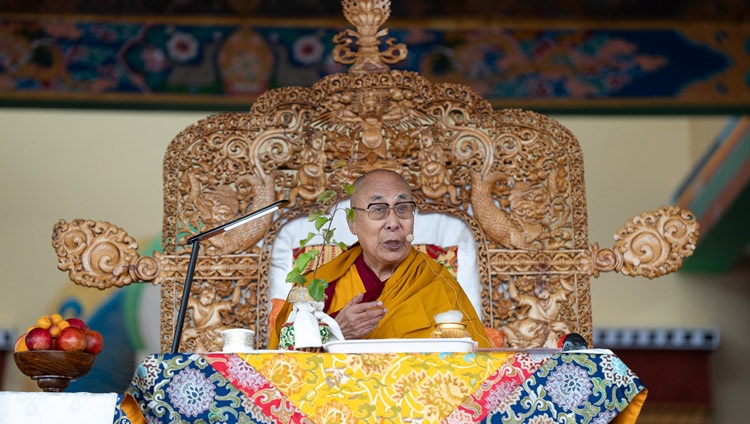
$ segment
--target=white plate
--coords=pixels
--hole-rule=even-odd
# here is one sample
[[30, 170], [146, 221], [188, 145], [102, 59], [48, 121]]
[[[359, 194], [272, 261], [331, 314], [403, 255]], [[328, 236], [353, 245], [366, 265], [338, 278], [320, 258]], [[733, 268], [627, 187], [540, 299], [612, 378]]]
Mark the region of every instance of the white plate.
[[575, 353], [598, 354], [606, 354], [613, 355], [612, 351], [608, 349], [583, 349], [564, 352], [559, 348], [481, 348], [477, 351], [490, 353], [494, 352], [509, 353], [519, 353], [538, 354], [551, 355], [561, 353]]
[[497, 352], [498, 353], [523, 353], [532, 354], [551, 355], [563, 352], [558, 348], [481, 348], [477, 350], [480, 352], [491, 353]]
[[[250, 350], [242, 352], [232, 352], [230, 353], [245, 354], [276, 354], [297, 353], [307, 353], [303, 351], [290, 350], [274, 349], [259, 349], [257, 350]], [[228, 352], [221, 352], [226, 354]]]
[[331, 353], [402, 353], [457, 352], [475, 352], [478, 344], [470, 338], [420, 338], [418, 339], [384, 339], [362, 340], [335, 341], [324, 344], [324, 348]]

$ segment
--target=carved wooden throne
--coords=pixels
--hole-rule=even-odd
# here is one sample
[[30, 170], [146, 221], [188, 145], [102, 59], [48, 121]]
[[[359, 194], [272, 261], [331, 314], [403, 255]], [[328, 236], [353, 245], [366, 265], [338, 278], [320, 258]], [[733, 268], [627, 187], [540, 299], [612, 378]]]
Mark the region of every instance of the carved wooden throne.
[[445, 214], [460, 218], [474, 237], [478, 280], [461, 284], [478, 284], [484, 325], [504, 331], [508, 347], [551, 347], [560, 335], [574, 330], [591, 341], [590, 277], [611, 271], [652, 278], [677, 270], [696, 245], [698, 225], [692, 212], [665, 206], [630, 219], [616, 234], [612, 249], [589, 244], [582, 154], [576, 138], [563, 126], [546, 116], [523, 110], [494, 110], [488, 102], [463, 85], [429, 82], [417, 73], [391, 70], [388, 65], [405, 59], [407, 47], [390, 38], [381, 52], [380, 40], [388, 31], [380, 28], [389, 15], [389, 0], [343, 1], [344, 14], [356, 29], [343, 31], [335, 39], [334, 59], [350, 66], [348, 73], [328, 75], [310, 87], [291, 87], [271, 90], [262, 95], [248, 113], [225, 113], [208, 117], [186, 128], [169, 145], [164, 161], [163, 251], [147, 258], [138, 255], [136, 241], [111, 223], [87, 220], [59, 221], [53, 229], [53, 244], [59, 259], [58, 265], [76, 284], [103, 289], [148, 281], [161, 286], [161, 347], [166, 352], [171, 344], [190, 252], [185, 239], [281, 199], [290, 199], [290, 207], [203, 243], [198, 261], [180, 351], [220, 351], [220, 330], [235, 326], [256, 329], [259, 349], [267, 346], [271, 300], [271, 260], [275, 239], [285, 225], [319, 207], [314, 200], [326, 189], [336, 190], [360, 173], [373, 168], [390, 168], [402, 174], [412, 186], [420, 215]]

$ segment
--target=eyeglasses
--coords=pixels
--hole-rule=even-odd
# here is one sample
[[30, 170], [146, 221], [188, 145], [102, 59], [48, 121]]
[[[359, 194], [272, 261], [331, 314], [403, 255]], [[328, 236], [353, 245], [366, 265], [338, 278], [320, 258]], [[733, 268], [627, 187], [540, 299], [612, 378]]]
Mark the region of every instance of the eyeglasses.
[[386, 203], [371, 203], [365, 208], [350, 207], [351, 209], [363, 211], [367, 212], [369, 218], [377, 221], [386, 219], [389, 214], [391, 209], [393, 209], [396, 216], [401, 219], [409, 219], [413, 217], [417, 208], [416, 202], [410, 201], [412, 202], [401, 202], [391, 206]]

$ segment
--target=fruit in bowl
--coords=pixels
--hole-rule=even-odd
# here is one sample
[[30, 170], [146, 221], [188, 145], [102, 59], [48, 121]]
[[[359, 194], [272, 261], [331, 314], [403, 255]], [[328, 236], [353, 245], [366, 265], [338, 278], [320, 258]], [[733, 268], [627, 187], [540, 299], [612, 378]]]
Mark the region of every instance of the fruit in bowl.
[[16, 340], [14, 347], [14, 359], [20, 371], [26, 375], [37, 381], [37, 385], [45, 391], [62, 391], [68, 386], [69, 382], [81, 377], [90, 371], [94, 363], [96, 356], [103, 350], [103, 339], [100, 333], [89, 328], [83, 320], [76, 318], [63, 319], [59, 314], [41, 316], [29, 329]]
[[67, 351], [80, 352], [85, 350], [87, 344], [85, 332], [79, 328], [75, 327], [67, 327], [61, 331], [59, 335], [55, 339], [55, 345], [57, 350], [63, 350]]
[[100, 353], [103, 348], [103, 339], [102, 334], [94, 330], [90, 330], [85, 333], [86, 339], [86, 346], [83, 352], [90, 353], [96, 355]]
[[99, 332], [90, 328], [84, 321], [78, 318], [63, 319], [61, 314], [43, 315], [37, 320], [35, 325], [31, 327], [15, 341], [15, 352], [30, 350], [58, 350], [78, 352], [84, 351], [95, 355], [101, 352], [103, 345], [103, 338]]
[[54, 339], [49, 331], [45, 329], [39, 328], [34, 328], [25, 335], [24, 343], [29, 350], [49, 350], [53, 345]]

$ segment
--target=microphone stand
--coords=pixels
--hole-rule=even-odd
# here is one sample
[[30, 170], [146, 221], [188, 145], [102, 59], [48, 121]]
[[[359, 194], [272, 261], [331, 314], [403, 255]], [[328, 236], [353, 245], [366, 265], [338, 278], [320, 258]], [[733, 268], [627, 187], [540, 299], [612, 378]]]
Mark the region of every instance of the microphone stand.
[[176, 354], [179, 348], [190, 293], [201, 241], [232, 230], [249, 222], [276, 211], [288, 203], [288, 200], [281, 200], [257, 210], [249, 214], [207, 231], [194, 236], [188, 239], [187, 243], [193, 244], [185, 282], [174, 335], [173, 340], [171, 353]]

